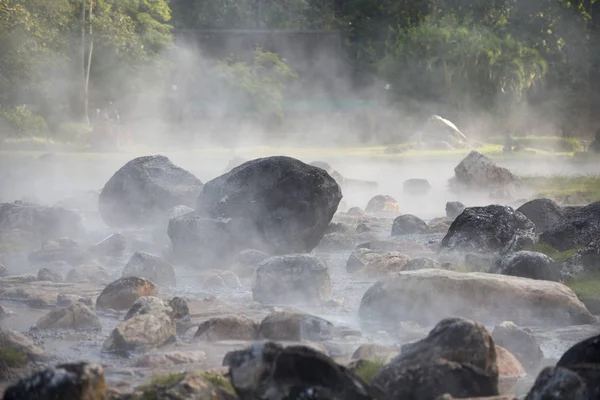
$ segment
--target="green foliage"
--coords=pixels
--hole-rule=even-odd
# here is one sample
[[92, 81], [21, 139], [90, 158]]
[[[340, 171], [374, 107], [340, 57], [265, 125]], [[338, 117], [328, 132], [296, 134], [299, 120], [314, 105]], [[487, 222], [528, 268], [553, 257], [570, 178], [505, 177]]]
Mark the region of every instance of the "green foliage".
[[0, 357], [9, 367], [14, 368], [22, 367], [26, 365], [28, 360], [26, 355], [20, 351], [12, 348], [6, 347], [0, 347]]
[[583, 176], [562, 176], [558, 175], [549, 177], [521, 177], [523, 183], [534, 190], [536, 199], [545, 197], [562, 201], [568, 196], [576, 196], [586, 202], [591, 202], [600, 201], [600, 177], [595, 175]]
[[26, 105], [22, 105], [7, 109], [0, 110], [0, 121], [4, 122], [9, 129], [9, 136], [17, 136], [17, 137], [45, 135], [48, 129], [45, 120], [40, 115], [36, 114]]
[[[573, 152], [580, 151], [582, 147], [579, 139], [573, 137], [533, 136], [515, 136], [511, 138], [512, 146], [520, 146], [537, 149], [564, 152]], [[500, 144], [505, 144], [505, 137], [492, 137], [486, 140], [491, 143]]]
[[572, 249], [562, 252], [555, 249], [551, 246], [545, 243], [542, 242], [535, 244], [531, 251], [542, 253], [553, 259], [555, 262], [562, 263], [568, 258], [576, 253], [580, 249]]
[[240, 95], [234, 97], [240, 99], [241, 107], [245, 110], [265, 116], [275, 115], [281, 117], [283, 113], [282, 102], [284, 91], [288, 82], [297, 78], [297, 74], [291, 70], [285, 60], [280, 59], [278, 55], [258, 48], [255, 51], [252, 63], [236, 62], [231, 57], [218, 64], [218, 71], [230, 90]]
[[575, 278], [571, 278], [565, 281], [566, 285], [571, 288], [580, 299], [591, 299], [600, 300], [600, 273], [589, 273], [582, 276]]
[[365, 382], [369, 383], [372, 379], [387, 363], [384, 358], [377, 358], [373, 360], [359, 360], [357, 368], [353, 372], [359, 377]]

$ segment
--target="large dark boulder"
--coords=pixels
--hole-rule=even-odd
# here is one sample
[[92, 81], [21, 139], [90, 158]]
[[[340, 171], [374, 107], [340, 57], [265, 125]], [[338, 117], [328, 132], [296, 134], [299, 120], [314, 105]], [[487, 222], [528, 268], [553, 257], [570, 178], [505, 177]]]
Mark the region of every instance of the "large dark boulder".
[[501, 251], [524, 236], [533, 240], [535, 225], [521, 213], [508, 206], [492, 205], [483, 207], [468, 207], [453, 221], [448, 232], [441, 242], [441, 250], [455, 250], [463, 252], [489, 253]]
[[596, 399], [600, 398], [600, 334], [582, 341], [576, 344], [566, 351], [558, 362], [556, 366], [566, 368], [578, 374], [586, 384], [588, 389], [589, 399]]
[[600, 271], [600, 240], [594, 240], [580, 249], [564, 261], [561, 271], [564, 275], [573, 277], [579, 275], [587, 273], [596, 273]]
[[557, 266], [553, 260], [545, 254], [528, 251], [519, 251], [517, 252], [508, 254], [499, 259], [491, 272], [506, 275], [535, 279], [554, 281], [560, 281], [560, 274]]
[[160, 155], [152, 155], [133, 159], [120, 168], [106, 183], [100, 195], [99, 202], [99, 209], [102, 217], [106, 224], [113, 227], [140, 227], [152, 225], [167, 219], [169, 211], [175, 206], [184, 205], [193, 207], [202, 188], [202, 182], [189, 172], [173, 164], [167, 157]]
[[70, 237], [79, 238], [85, 235], [85, 231], [83, 227], [82, 217], [77, 211], [56, 207], [41, 206], [18, 201], [13, 203], [4, 203], [0, 204], [0, 233], [4, 232], [8, 233], [16, 231], [27, 232], [34, 238], [38, 240], [61, 237]]
[[540, 241], [548, 244], [560, 251], [565, 251], [584, 246], [596, 239], [600, 236], [600, 202], [595, 202], [584, 207], [568, 212], [557, 222], [544, 231], [540, 236]]
[[417, 217], [413, 215], [409, 214], [405, 214], [396, 218], [393, 222], [391, 234], [394, 236], [428, 233], [430, 229], [428, 225], [424, 221]]
[[400, 354], [373, 377], [371, 384], [380, 388], [391, 399], [410, 399], [421, 400], [434, 399], [446, 393], [459, 398], [493, 396], [498, 394], [498, 383], [499, 375], [494, 341], [488, 331], [480, 324], [458, 318], [444, 319], [437, 324], [427, 337], [417, 342], [404, 345]]
[[564, 210], [553, 201], [549, 199], [541, 198], [543, 199], [537, 199], [527, 202], [516, 210], [520, 212], [535, 224], [537, 232], [544, 232], [549, 227], [555, 224], [564, 216]]
[[586, 400], [598, 399], [596, 396], [590, 396], [586, 385], [583, 379], [577, 374], [565, 368], [557, 367], [555, 368], [547, 367], [540, 373], [528, 395], [525, 398], [525, 400]]
[[232, 385], [236, 393], [241, 400], [248, 400], [274, 398], [281, 399], [301, 399], [324, 400], [336, 399], [355, 400], [374, 400], [383, 398], [358, 377], [354, 375], [346, 368], [337, 364], [329, 357], [311, 348], [304, 346], [290, 346], [285, 348], [273, 342], [267, 342], [253, 345], [249, 348], [228, 353], [224, 360], [224, 365], [229, 366], [229, 374]]
[[244, 249], [252, 248], [274, 254], [281, 254], [311, 251], [319, 243], [336, 211], [342, 196], [341, 189], [334, 179], [323, 169], [308, 165], [294, 158], [279, 156], [256, 159], [245, 163], [231, 171], [206, 183], [197, 201], [197, 213], [208, 218], [220, 219], [235, 226], [235, 237], [230, 241], [227, 253], [236, 253]]

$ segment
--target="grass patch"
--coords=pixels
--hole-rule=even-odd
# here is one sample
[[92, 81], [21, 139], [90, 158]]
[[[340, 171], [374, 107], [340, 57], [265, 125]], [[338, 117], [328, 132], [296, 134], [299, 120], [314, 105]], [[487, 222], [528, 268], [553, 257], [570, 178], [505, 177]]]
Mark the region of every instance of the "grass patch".
[[0, 347], [0, 357], [9, 367], [14, 368], [22, 367], [26, 365], [28, 360], [26, 355], [20, 351], [12, 348], [6, 347]]
[[220, 388], [232, 394], [235, 394], [235, 391], [228, 378], [222, 375], [217, 373], [203, 372], [201, 375], [206, 381], [215, 387]]
[[600, 273], [597, 272], [593, 273], [586, 274], [580, 277], [568, 279], [565, 284], [572, 289], [579, 298], [592, 299], [600, 299]]
[[550, 177], [523, 177], [522, 182], [533, 190], [536, 198], [548, 198], [561, 201], [565, 199], [569, 196], [575, 196], [585, 202], [591, 202], [600, 201], [600, 176], [554, 176]]
[[361, 378], [365, 382], [369, 383], [372, 379], [387, 363], [384, 358], [376, 358], [372, 360], [363, 359], [358, 361], [358, 366], [353, 370], [354, 374]]
[[158, 375], [154, 376], [150, 382], [150, 386], [170, 386], [180, 381], [184, 378], [185, 374], [183, 373], [175, 373], [171, 374]]
[[542, 253], [553, 259], [556, 262], [562, 263], [568, 258], [575, 254], [579, 249], [579, 248], [567, 250], [562, 252], [555, 249], [547, 243], [539, 242], [530, 250], [534, 252]]
[[[548, 151], [565, 152], [575, 152], [581, 150], [582, 146], [578, 139], [573, 137], [543, 136], [516, 136], [511, 138], [512, 145]], [[505, 143], [505, 137], [493, 137], [487, 140], [492, 143], [502, 145]]]

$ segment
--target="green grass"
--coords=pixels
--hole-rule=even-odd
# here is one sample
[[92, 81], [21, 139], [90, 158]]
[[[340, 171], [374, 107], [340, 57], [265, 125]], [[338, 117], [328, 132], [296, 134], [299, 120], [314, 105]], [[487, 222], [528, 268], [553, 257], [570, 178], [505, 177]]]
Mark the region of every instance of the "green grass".
[[[575, 152], [581, 150], [582, 146], [577, 138], [569, 137], [545, 136], [515, 136], [511, 138], [512, 146], [521, 146], [538, 150], [562, 152]], [[493, 137], [488, 139], [489, 142], [501, 145], [504, 145], [505, 141], [505, 137]]]
[[150, 382], [150, 386], [170, 386], [180, 381], [185, 377], [185, 373], [175, 373], [171, 374], [158, 375], [154, 376]]
[[580, 299], [600, 299], [600, 273], [596, 272], [587, 274], [580, 277], [570, 279], [564, 282], [566, 285], [571, 288]]
[[26, 355], [18, 350], [12, 348], [6, 347], [0, 347], [0, 357], [9, 367], [14, 368], [22, 367], [26, 365], [28, 360]]
[[589, 176], [562, 176], [540, 177], [523, 177], [522, 182], [533, 190], [536, 198], [547, 198], [559, 200], [563, 200], [568, 196], [576, 196], [586, 202], [591, 202], [600, 201], [600, 176], [587, 175]]
[[208, 372], [205, 372], [201, 374], [204, 379], [209, 383], [215, 387], [220, 388], [232, 394], [235, 394], [235, 391], [229, 379], [221, 374]]
[[576, 253], [580, 249], [576, 248], [561, 252], [561, 251], [555, 249], [547, 243], [539, 242], [530, 250], [532, 251], [542, 253], [553, 259], [555, 262], [562, 263], [568, 258]]
[[372, 360], [360, 360], [358, 366], [353, 372], [365, 382], [369, 383], [376, 374], [387, 364], [384, 358], [376, 358]]

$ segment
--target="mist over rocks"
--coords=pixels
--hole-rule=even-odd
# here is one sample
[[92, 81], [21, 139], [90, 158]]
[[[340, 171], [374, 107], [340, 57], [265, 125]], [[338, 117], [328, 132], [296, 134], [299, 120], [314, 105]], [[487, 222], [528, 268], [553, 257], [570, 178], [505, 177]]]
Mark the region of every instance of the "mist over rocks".
[[426, 325], [432, 324], [448, 316], [458, 316], [488, 323], [499, 323], [509, 319], [522, 325], [563, 326], [595, 323], [595, 319], [571, 289], [561, 283], [486, 273], [464, 273], [438, 269], [425, 269], [414, 271], [403, 271], [393, 276], [387, 276], [370, 287], [362, 298], [359, 310], [360, 323], [365, 329], [377, 326], [394, 326], [401, 321], [412, 321]]
[[175, 165], [166, 157], [162, 155], [150, 155], [136, 158], [128, 162], [115, 173], [108, 181], [103, 188], [99, 198], [99, 209], [104, 222], [111, 227], [119, 228], [142, 227], [154, 225], [167, 218], [170, 210], [175, 206], [184, 205], [194, 208], [197, 197], [202, 189], [202, 182], [189, 172]]
[[530, 251], [518, 251], [518, 252], [507, 254], [497, 260], [491, 272], [499, 274], [535, 279], [554, 281], [560, 281], [559, 267], [551, 258], [544, 254]]
[[[521, 213], [508, 206], [496, 205], [490, 205], [483, 207], [467, 207], [452, 223], [448, 232], [441, 242], [441, 250], [480, 253], [492, 253], [501, 251], [511, 244], [520, 244], [515, 242], [521, 242], [523, 237], [528, 237], [533, 242], [535, 225]], [[517, 248], [512, 250], [523, 250]]]
[[174, 286], [176, 282], [175, 273], [173, 266], [161, 258], [151, 254], [143, 252], [135, 252], [124, 267], [122, 275], [123, 277], [134, 276], [145, 278], [161, 286]]
[[366, 213], [374, 214], [387, 213], [400, 213], [400, 206], [396, 200], [392, 197], [388, 195], [377, 195], [370, 200], [365, 208]]
[[521, 182], [519, 178], [507, 169], [496, 165], [491, 159], [475, 150], [474, 150], [454, 168], [455, 176], [451, 181], [451, 186], [459, 190], [487, 191], [495, 195], [499, 194], [503, 197], [510, 197], [515, 194], [515, 190], [521, 186]]
[[565, 251], [582, 247], [587, 245], [594, 240], [600, 237], [600, 202], [596, 202], [566, 213], [557, 221], [540, 234], [540, 241], [548, 244], [559, 251]]
[[[272, 254], [286, 254], [308, 252], [316, 247], [325, 233], [342, 197], [341, 189], [334, 179], [323, 169], [309, 165], [290, 157], [277, 156], [257, 159], [244, 163], [229, 172], [206, 183], [197, 201], [196, 216], [185, 215], [170, 221], [169, 234], [176, 254], [189, 251], [189, 247], [197, 247], [190, 253], [209, 252], [218, 257], [250, 248]], [[211, 241], [210, 234], [222, 237], [223, 243], [215, 248], [206, 246], [202, 240]], [[193, 226], [192, 232], [197, 238], [185, 238], [184, 230], [177, 225]], [[203, 225], [214, 225], [205, 234], [199, 227]], [[219, 240], [212, 239], [211, 244]]]
[[78, 211], [56, 207], [52, 207], [36, 205], [19, 201], [11, 203], [4, 203], [0, 204], [0, 233], [15, 235], [20, 232], [27, 233], [30, 237], [32, 242], [39, 246], [40, 241], [49, 238], [58, 238], [63, 237], [78, 238], [85, 235], [85, 231], [82, 218]]

